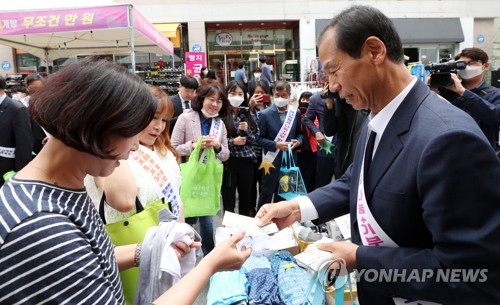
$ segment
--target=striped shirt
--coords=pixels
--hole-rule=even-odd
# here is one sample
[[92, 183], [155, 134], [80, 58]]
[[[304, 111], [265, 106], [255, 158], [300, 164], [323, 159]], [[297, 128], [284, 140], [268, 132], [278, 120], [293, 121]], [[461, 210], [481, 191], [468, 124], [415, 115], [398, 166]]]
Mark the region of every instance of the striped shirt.
[[35, 181], [16, 180], [13, 176], [0, 190], [0, 304], [124, 304], [118, 268], [114, 256], [114, 249], [97, 212], [84, 189], [78, 190], [71, 190]]

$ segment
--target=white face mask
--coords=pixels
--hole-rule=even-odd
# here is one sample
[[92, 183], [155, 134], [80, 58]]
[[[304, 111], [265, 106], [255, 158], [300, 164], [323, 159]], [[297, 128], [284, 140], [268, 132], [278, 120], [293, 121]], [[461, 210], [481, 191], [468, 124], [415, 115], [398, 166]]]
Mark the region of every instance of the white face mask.
[[203, 73], [205, 76], [208, 74], [208, 70], [204, 70]]
[[458, 70], [458, 76], [462, 79], [466, 80], [471, 79], [479, 75], [483, 72], [482, 67], [483, 66], [466, 66], [466, 69], [462, 70]]
[[243, 97], [237, 96], [229, 96], [228, 99], [232, 107], [238, 107], [243, 103], [244, 99]]
[[282, 98], [274, 98], [274, 103], [276, 106], [281, 108], [282, 107], [286, 107], [284, 106], [288, 105], [288, 99]]
[[205, 109], [202, 108], [201, 111], [203, 115], [207, 118], [213, 118], [218, 116], [219, 115], [218, 113], [212, 114], [214, 115], [208, 113]]
[[261, 74], [261, 73], [254, 73], [254, 78], [258, 80], [259, 78], [260, 80]]

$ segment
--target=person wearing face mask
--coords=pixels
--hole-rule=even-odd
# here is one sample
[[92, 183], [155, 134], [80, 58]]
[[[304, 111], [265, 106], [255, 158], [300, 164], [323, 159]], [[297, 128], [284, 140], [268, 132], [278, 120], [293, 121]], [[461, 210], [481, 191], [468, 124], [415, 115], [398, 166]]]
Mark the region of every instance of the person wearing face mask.
[[[222, 162], [228, 160], [229, 154], [226, 126], [221, 118], [226, 115], [229, 103], [223, 91], [218, 86], [208, 85], [204, 85], [197, 89], [191, 105], [193, 111], [184, 112], [179, 117], [172, 133], [171, 142], [179, 155], [185, 157], [189, 156], [196, 146], [198, 139], [202, 136], [202, 149], [208, 149], [213, 148], [217, 158]], [[193, 225], [199, 220], [200, 224], [200, 234], [202, 238], [202, 249], [205, 256], [214, 248], [213, 216], [202, 216], [200, 217], [189, 217], [185, 219], [186, 223]]]
[[500, 90], [487, 84], [484, 78], [485, 72], [489, 69], [488, 56], [483, 50], [478, 48], [467, 48], [455, 57], [455, 60], [464, 60], [467, 65], [465, 70], [458, 70], [458, 75], [451, 73], [451, 77], [453, 81], [452, 85], [438, 88], [439, 94], [454, 105], [468, 113], [477, 123], [493, 147], [498, 151], [499, 149], [498, 142], [500, 118]]
[[209, 70], [208, 69], [206, 66], [203, 66], [200, 71], [200, 75], [199, 73], [200, 79], [204, 79], [207, 75]]
[[258, 136], [258, 128], [253, 116], [248, 107], [248, 102], [247, 93], [244, 85], [236, 81], [230, 81], [225, 89], [230, 104], [228, 112], [223, 119], [227, 132], [230, 155], [229, 159], [224, 164], [224, 171], [222, 189], [222, 198], [225, 211], [235, 212], [236, 199], [235, 195], [236, 189], [238, 192], [238, 214], [248, 216], [253, 216], [256, 214], [251, 210], [255, 208], [255, 202], [251, 203], [251, 198], [254, 176], [254, 165], [257, 161], [257, 157], [255, 152], [253, 146]]
[[[307, 112], [310, 105], [310, 100], [313, 95], [311, 92], [306, 91], [301, 93], [299, 100], [299, 108], [301, 115], [302, 122], [301, 127], [303, 134], [303, 142], [298, 154], [298, 163], [304, 182], [307, 192], [313, 191], [316, 187], [317, 165], [317, 161], [318, 143], [314, 135], [309, 130], [305, 124], [304, 116]], [[312, 124], [318, 124], [317, 119]]]
[[261, 81], [262, 69], [257, 67], [257, 68], [253, 70], [253, 79], [249, 81], [248, 86], [248, 92], [253, 92], [258, 83]]
[[[318, 144], [318, 149], [316, 167], [316, 178], [315, 182], [316, 188], [321, 187], [330, 183], [334, 177], [334, 173], [336, 165], [336, 154], [333, 146], [328, 149], [324, 126], [325, 122], [324, 110], [327, 103], [333, 102], [332, 97], [328, 95], [328, 76], [325, 71], [321, 70], [318, 73], [319, 83], [323, 91], [316, 93], [311, 97], [309, 106], [303, 118], [303, 123], [307, 128], [310, 133], [316, 140]], [[331, 138], [331, 140], [335, 146], [336, 144], [336, 138]], [[326, 147], [323, 149], [320, 147]]]
[[[273, 91], [274, 101], [273, 105], [261, 111], [258, 119], [259, 133], [258, 143], [262, 147], [264, 151], [263, 161], [260, 168], [264, 171], [260, 188], [257, 210], [266, 203], [273, 202], [273, 194], [275, 202], [283, 200], [278, 194], [279, 174], [282, 157], [282, 153], [287, 151], [289, 143], [293, 150], [301, 147], [303, 136], [301, 129], [301, 122], [300, 111], [289, 105], [291, 87], [289, 83], [277, 81]], [[293, 156], [296, 162], [297, 158], [295, 151], [294, 151]]]

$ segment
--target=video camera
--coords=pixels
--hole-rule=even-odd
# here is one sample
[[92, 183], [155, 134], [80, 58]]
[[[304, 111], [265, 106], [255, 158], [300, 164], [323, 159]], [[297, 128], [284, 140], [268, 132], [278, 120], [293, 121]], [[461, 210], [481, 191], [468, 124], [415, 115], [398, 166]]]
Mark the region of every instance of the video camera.
[[453, 84], [453, 81], [451, 77], [451, 73], [457, 73], [457, 70], [462, 70], [466, 68], [467, 64], [465, 61], [461, 60], [454, 61], [449, 58], [442, 58], [439, 63], [432, 64], [424, 66], [424, 69], [430, 71], [431, 75], [430, 80], [430, 87], [443, 87], [448, 86]]
[[[241, 121], [246, 121], [246, 119], [250, 112], [249, 109], [249, 107], [239, 106], [237, 109], [237, 114]], [[238, 136], [243, 137], [247, 136], [246, 135], [246, 132], [242, 130], [238, 130]]]

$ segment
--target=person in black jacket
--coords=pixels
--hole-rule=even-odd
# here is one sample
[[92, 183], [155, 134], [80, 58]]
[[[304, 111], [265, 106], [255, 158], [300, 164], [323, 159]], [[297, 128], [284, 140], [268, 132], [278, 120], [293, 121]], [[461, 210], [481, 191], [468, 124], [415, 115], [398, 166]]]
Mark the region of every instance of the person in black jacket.
[[323, 126], [326, 137], [336, 135], [336, 163], [334, 173], [336, 179], [340, 178], [345, 172], [351, 163], [352, 163], [360, 132], [364, 121], [369, 112], [364, 110], [356, 110], [343, 99], [339, 98], [338, 93], [330, 93], [327, 84], [324, 89], [325, 95], [330, 96], [325, 101]]
[[6, 86], [6, 80], [0, 75], [0, 165], [0, 188], [4, 183], [4, 174], [11, 171], [19, 171], [31, 161], [33, 140], [30, 121], [26, 108], [19, 102], [8, 97], [5, 92]]
[[435, 91], [439, 90], [439, 94], [441, 95], [451, 103], [466, 112], [476, 121], [494, 149], [499, 150], [498, 143], [500, 116], [500, 90], [487, 84], [484, 79], [484, 75], [489, 68], [488, 55], [482, 50], [478, 48], [465, 48], [455, 58], [455, 60], [461, 60], [466, 62], [466, 68], [462, 70], [458, 70], [458, 75], [450, 72], [451, 84], [447, 86], [435, 88], [430, 88]]
[[174, 114], [171, 120], [170, 136], [171, 135], [178, 117], [182, 113], [191, 109], [191, 101], [195, 96], [196, 90], [199, 86], [198, 82], [193, 76], [189, 76], [183, 75], [180, 80], [179, 92], [175, 95], [171, 96], [170, 97], [174, 106]]
[[[30, 98], [34, 93], [40, 90], [43, 90], [43, 79], [41, 75], [37, 74], [31, 74], [25, 78], [26, 88], [28, 94], [21, 102], [28, 108]], [[33, 139], [33, 146], [32, 150], [34, 155], [38, 154], [41, 150], [47, 138], [47, 134], [35, 121], [30, 118], [31, 123], [31, 127]]]

